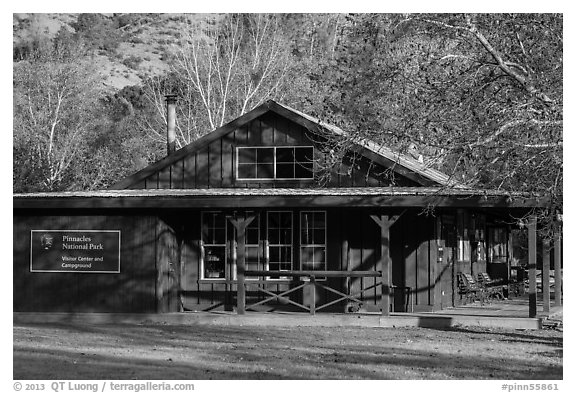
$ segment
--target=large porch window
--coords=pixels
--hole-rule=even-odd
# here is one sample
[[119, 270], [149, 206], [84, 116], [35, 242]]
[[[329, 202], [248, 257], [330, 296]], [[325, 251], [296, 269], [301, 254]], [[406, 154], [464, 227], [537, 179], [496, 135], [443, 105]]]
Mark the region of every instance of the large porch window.
[[488, 227], [488, 254], [489, 262], [494, 263], [504, 263], [508, 261], [508, 240], [507, 231], [505, 227]]
[[[236, 230], [230, 223], [228, 218], [232, 216], [219, 211], [210, 211], [206, 212], [202, 212], [201, 219], [201, 279], [224, 279], [229, 278], [235, 280], [237, 275], [237, 268], [234, 262], [236, 258]], [[261, 263], [260, 242], [261, 233], [259, 215], [253, 212], [246, 212], [245, 215], [255, 215], [255, 218], [246, 229], [245, 245], [246, 269], [251, 270], [260, 270], [262, 267]]]
[[293, 221], [292, 212], [288, 211], [268, 211], [267, 216], [268, 242], [268, 255], [267, 259], [268, 263], [266, 270], [273, 271], [281, 271], [292, 270], [293, 266], [292, 246], [293, 242]]
[[301, 228], [300, 235], [300, 242], [301, 250], [300, 257], [302, 270], [326, 270], [326, 211], [301, 211], [300, 224]]
[[206, 279], [226, 279], [226, 257], [227, 229], [226, 216], [221, 212], [202, 212], [201, 219], [201, 278]]

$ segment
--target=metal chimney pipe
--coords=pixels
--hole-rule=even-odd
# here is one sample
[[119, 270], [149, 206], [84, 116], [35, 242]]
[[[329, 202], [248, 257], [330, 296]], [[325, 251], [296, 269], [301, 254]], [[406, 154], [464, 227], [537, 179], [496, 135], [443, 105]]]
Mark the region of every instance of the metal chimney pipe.
[[177, 96], [173, 94], [165, 95], [167, 110], [167, 154], [169, 155], [173, 153], [176, 149], [176, 108]]

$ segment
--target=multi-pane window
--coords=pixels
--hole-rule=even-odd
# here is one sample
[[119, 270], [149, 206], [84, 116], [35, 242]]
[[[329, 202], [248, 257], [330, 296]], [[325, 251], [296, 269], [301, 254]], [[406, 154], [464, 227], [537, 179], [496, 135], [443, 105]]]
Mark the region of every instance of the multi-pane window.
[[221, 212], [202, 212], [202, 231], [201, 235], [202, 245], [202, 278], [218, 279], [222, 279], [226, 278], [226, 243], [227, 239], [226, 232], [226, 216]]
[[295, 179], [313, 179], [313, 147], [302, 147], [297, 146], [293, 147], [237, 147], [237, 179], [276, 179], [280, 180]]
[[[235, 240], [237, 237], [236, 230], [228, 219], [230, 217], [221, 212], [202, 212], [202, 231], [201, 235], [202, 245], [202, 274], [201, 278], [206, 279], [223, 279], [227, 278], [236, 279], [237, 273], [236, 264], [232, 265], [230, 269], [227, 268], [227, 263], [233, 263], [235, 254], [237, 256], [236, 244]], [[260, 223], [259, 216], [251, 212], [246, 212], [245, 216], [256, 215], [255, 219], [246, 227], [245, 248], [245, 266], [247, 270], [261, 270], [260, 233]]]
[[322, 211], [302, 211], [300, 218], [300, 228], [301, 266], [302, 270], [326, 270], [326, 212]]
[[286, 211], [269, 211], [267, 215], [268, 241], [268, 266], [267, 270], [274, 271], [281, 271], [292, 270], [292, 243], [293, 235], [292, 212]]
[[502, 263], [507, 262], [508, 254], [508, 249], [507, 245], [508, 241], [506, 228], [502, 227], [488, 227], [488, 255], [490, 263]]

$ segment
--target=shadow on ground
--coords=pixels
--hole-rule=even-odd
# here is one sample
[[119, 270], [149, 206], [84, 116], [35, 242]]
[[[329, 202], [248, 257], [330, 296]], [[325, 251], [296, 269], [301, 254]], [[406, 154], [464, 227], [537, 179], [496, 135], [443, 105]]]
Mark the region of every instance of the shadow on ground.
[[202, 326], [138, 325], [22, 325], [14, 327], [14, 379], [304, 379], [562, 379], [562, 335], [537, 331], [517, 331], [455, 328], [446, 329], [403, 328], [399, 329], [365, 328], [270, 328]]

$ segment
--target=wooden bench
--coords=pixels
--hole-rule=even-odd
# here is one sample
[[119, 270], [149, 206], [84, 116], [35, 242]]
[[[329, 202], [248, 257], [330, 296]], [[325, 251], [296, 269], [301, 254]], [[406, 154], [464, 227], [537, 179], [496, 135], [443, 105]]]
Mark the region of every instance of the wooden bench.
[[471, 274], [459, 272], [458, 275], [458, 288], [459, 294], [463, 296], [464, 304], [466, 304], [469, 302], [480, 301], [483, 306], [487, 301], [486, 291], [482, 288], [479, 285], [474, 279]]
[[500, 281], [493, 280], [489, 275], [489, 274], [485, 272], [480, 272], [482, 273], [478, 273], [478, 281], [480, 285], [486, 292], [488, 297], [496, 299], [501, 300], [505, 299], [504, 290], [504, 285], [500, 284]]

